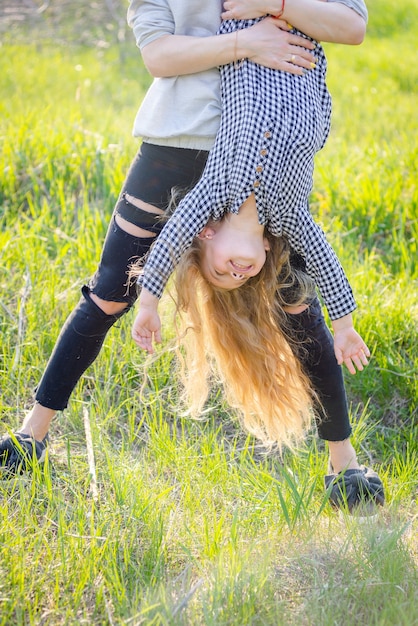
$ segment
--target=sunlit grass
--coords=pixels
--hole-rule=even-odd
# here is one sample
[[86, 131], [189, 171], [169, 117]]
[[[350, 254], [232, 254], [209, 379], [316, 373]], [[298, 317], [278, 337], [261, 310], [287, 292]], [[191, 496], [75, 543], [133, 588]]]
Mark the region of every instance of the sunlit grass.
[[[354, 430], [353, 441], [363, 462], [378, 469], [387, 493], [387, 505], [376, 522], [363, 525], [354, 519], [339, 519], [329, 508], [322, 481], [327, 469], [326, 450], [313, 431], [295, 454], [269, 455], [240, 429], [218, 390], [214, 390], [206, 420], [195, 422], [183, 417], [177, 402], [175, 363], [169, 352], [152, 365], [143, 403], [140, 394], [143, 358], [130, 340], [131, 315], [121, 320], [108, 336], [101, 355], [78, 386], [67, 410], [52, 423], [50, 463], [28, 475], [0, 483], [0, 625], [26, 624], [275, 625], [409, 626], [418, 622], [417, 532], [418, 438], [417, 409], [417, 169], [416, 64], [410, 61], [416, 38], [410, 16], [414, 4], [370, 1], [370, 35], [360, 48], [328, 46], [329, 83], [335, 105], [330, 141], [317, 160], [312, 210], [322, 224], [349, 274], [359, 306], [354, 318], [374, 354], [364, 374], [346, 378]], [[132, 119], [149, 80], [132, 43], [122, 50], [11, 44], [1, 46], [0, 101], [0, 403], [2, 432], [19, 424], [64, 320], [96, 264], [112, 207], [138, 142], [131, 138]], [[97, 495], [92, 492], [85, 433], [86, 409], [92, 435], [97, 478]]]

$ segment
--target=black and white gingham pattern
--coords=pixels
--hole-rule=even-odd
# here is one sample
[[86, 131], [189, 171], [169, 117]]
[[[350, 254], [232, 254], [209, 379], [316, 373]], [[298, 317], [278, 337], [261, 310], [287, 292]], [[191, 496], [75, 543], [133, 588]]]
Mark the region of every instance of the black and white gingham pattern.
[[[323, 147], [329, 133], [331, 110], [331, 100], [325, 83], [326, 61], [321, 45], [317, 45], [314, 53], [318, 59], [317, 68], [301, 76], [270, 69], [246, 60], [239, 64], [229, 64], [221, 68], [222, 115], [219, 131], [201, 179], [192, 191], [188, 193], [163, 229], [150, 254], [139, 282], [155, 296], [160, 297], [169, 277], [181, 255], [210, 219], [220, 219], [226, 211], [236, 213], [251, 193], [255, 195], [259, 221], [274, 235], [287, 237], [291, 246], [305, 259], [307, 271], [315, 280], [332, 320], [341, 317], [356, 309], [349, 283], [339, 262], [320, 227], [315, 223], [309, 211], [308, 198], [311, 191], [315, 153]], [[231, 21], [222, 22], [220, 34], [251, 26], [256, 20]]]

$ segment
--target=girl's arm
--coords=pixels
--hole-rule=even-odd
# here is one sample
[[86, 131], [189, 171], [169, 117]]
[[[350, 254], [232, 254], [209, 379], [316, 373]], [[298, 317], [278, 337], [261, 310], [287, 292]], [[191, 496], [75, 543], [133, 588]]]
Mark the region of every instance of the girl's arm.
[[138, 283], [157, 299], [161, 297], [167, 283], [182, 255], [190, 246], [195, 238], [207, 224], [211, 216], [211, 200], [212, 196], [210, 185], [203, 176], [193, 189], [187, 193], [165, 225], [158, 237], [151, 247], [147, 260], [138, 279]]
[[[313, 38], [320, 41], [357, 45], [362, 43], [366, 32], [367, 10], [363, 0], [321, 0], [285, 0], [284, 9], [281, 17], [301, 31]], [[227, 0], [224, 4], [225, 11], [221, 14], [223, 19], [248, 19], [267, 14], [280, 15], [283, 0], [272, 0], [268, 2], [264, 0]]]
[[282, 213], [281, 217], [282, 233], [287, 239], [290, 245], [305, 261], [306, 271], [316, 283], [332, 321], [336, 320], [351, 313], [356, 307], [351, 287], [337, 256], [326, 238], [325, 234], [319, 225], [315, 222], [308, 208], [299, 207]]
[[211, 215], [210, 190], [206, 188], [206, 181], [202, 178], [197, 184], [182, 200], [173, 214], [167, 222], [156, 240], [151, 247], [149, 255], [140, 275], [137, 281], [142, 287], [138, 302], [139, 308], [132, 329], [132, 337], [139, 347], [151, 354], [153, 353], [153, 342], [161, 343], [161, 322], [158, 313], [159, 300], [168, 281], [183, 252], [189, 247], [198, 233], [202, 231]]
[[151, 354], [153, 353], [153, 343], [161, 343], [161, 323], [158, 311], [158, 307], [159, 299], [143, 288], [139, 298], [139, 309], [132, 327], [132, 337], [139, 347]]
[[320, 292], [331, 319], [334, 333], [334, 351], [338, 363], [346, 365], [351, 374], [355, 374], [357, 368], [360, 372], [368, 362], [367, 358], [371, 354], [360, 335], [354, 330], [351, 312], [355, 309], [355, 303], [350, 285], [337, 256], [327, 240], [323, 231], [315, 221], [308, 210], [300, 209], [297, 211], [290, 211], [283, 214], [281, 219], [282, 223], [283, 234], [288, 240], [293, 249], [305, 259], [306, 271], [314, 280]]

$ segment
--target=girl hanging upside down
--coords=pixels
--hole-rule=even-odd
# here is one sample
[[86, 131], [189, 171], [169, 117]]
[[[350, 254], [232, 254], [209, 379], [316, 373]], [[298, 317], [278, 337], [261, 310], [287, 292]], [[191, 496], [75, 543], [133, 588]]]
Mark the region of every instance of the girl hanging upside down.
[[[245, 59], [221, 67], [222, 114], [220, 128], [200, 181], [181, 201], [154, 244], [144, 267], [137, 270], [142, 289], [139, 299], [139, 311], [133, 326], [133, 337], [140, 347], [152, 352], [152, 340], [161, 341], [158, 302], [169, 277], [178, 262], [176, 282], [178, 311], [187, 315], [185, 341], [187, 372], [184, 377], [189, 404], [193, 412], [201, 410], [207, 395], [209, 378], [215, 373], [225, 386], [229, 403], [238, 409], [248, 430], [268, 443], [288, 444], [301, 436], [309, 423], [312, 398], [306, 377], [293, 353], [313, 347], [298, 344], [297, 337], [290, 332], [288, 315], [318, 306], [307, 276], [316, 284], [326, 304], [334, 329], [334, 348], [338, 363], [345, 363], [352, 373], [368, 364], [369, 349], [353, 327], [351, 313], [355, 308], [352, 291], [340, 263], [321, 230], [310, 214], [308, 200], [311, 191], [315, 153], [323, 147], [329, 133], [331, 102], [325, 81], [326, 61], [322, 47], [314, 41], [316, 61], [312, 69], [299, 76], [268, 68]], [[229, 20], [222, 23], [219, 33], [239, 32], [264, 18], [250, 20]], [[293, 269], [289, 262], [288, 243], [300, 257], [299, 264], [307, 275]]]

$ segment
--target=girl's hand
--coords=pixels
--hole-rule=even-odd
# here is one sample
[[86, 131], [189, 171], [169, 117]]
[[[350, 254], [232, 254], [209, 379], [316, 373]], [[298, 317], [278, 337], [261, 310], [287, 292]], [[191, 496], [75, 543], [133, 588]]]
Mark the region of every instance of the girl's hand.
[[158, 299], [153, 296], [143, 288], [139, 301], [139, 310], [132, 327], [132, 337], [139, 347], [145, 350], [150, 354], [154, 353], [153, 346], [153, 340], [157, 343], [161, 343], [161, 322], [158, 313]]
[[145, 350], [150, 354], [154, 353], [153, 344], [153, 340], [157, 343], [161, 343], [161, 322], [157, 311], [141, 307], [135, 319], [132, 329], [132, 337], [139, 347]]
[[[334, 333], [334, 350], [337, 361], [339, 365], [345, 364], [350, 373], [354, 375], [356, 370], [361, 371], [368, 365], [368, 357], [370, 357], [370, 352], [367, 346], [361, 337], [350, 323], [351, 319], [351, 315], [332, 322]], [[343, 322], [347, 319], [347, 323]]]

